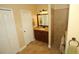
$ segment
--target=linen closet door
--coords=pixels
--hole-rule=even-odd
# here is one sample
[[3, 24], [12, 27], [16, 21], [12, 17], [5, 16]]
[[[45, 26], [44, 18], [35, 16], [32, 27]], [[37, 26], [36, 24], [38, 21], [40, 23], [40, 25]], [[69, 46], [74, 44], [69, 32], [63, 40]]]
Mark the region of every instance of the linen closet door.
[[22, 30], [24, 34], [24, 38], [26, 46], [32, 41], [34, 40], [34, 38], [33, 28], [32, 24], [33, 26], [32, 21], [32, 15], [30, 11], [26, 10], [21, 10], [21, 14], [22, 26]]
[[17, 36], [15, 24], [13, 17], [12, 11], [10, 10], [2, 10], [1, 8], [0, 13], [0, 53], [16, 53], [19, 48], [19, 46]]

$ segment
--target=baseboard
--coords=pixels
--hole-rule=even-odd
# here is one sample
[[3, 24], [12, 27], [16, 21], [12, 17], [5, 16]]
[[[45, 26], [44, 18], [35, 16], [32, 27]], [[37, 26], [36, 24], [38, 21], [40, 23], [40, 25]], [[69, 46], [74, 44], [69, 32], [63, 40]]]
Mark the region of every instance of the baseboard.
[[50, 44], [49, 46], [48, 44], [48, 48], [51, 48]]
[[21, 51], [25, 48], [26, 48], [27, 45], [25, 44], [24, 46], [17, 51], [17, 53]]
[[26, 44], [15, 53], [17, 53], [21, 51], [28, 46], [29, 43], [35, 40], [35, 37], [34, 40], [31, 41], [27, 44]]

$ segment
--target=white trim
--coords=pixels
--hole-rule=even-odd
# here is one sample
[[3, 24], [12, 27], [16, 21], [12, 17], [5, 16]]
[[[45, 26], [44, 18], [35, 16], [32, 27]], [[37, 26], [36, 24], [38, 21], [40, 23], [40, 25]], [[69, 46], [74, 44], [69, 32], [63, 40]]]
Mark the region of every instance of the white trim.
[[51, 45], [48, 45], [48, 48], [51, 48]]
[[48, 32], [49, 30], [48, 40], [49, 38], [48, 43], [48, 48], [51, 48], [51, 5], [49, 3], [48, 8], [48, 15], [49, 25], [49, 29]]
[[[26, 44], [21, 48], [16, 52], [16, 53], [21, 51], [29, 45], [27, 44]], [[32, 42], [31, 40], [30, 44]], [[35, 39], [34, 37], [34, 39], [33, 42]]]
[[16, 53], [21, 51], [25, 48], [27, 47], [26, 43], [22, 48], [19, 49]]

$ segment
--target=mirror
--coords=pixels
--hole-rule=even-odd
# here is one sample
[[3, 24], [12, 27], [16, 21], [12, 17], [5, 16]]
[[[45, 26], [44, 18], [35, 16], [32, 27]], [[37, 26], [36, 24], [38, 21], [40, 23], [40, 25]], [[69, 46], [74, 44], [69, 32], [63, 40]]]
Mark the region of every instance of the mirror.
[[48, 24], [48, 14], [37, 14], [37, 16], [38, 26], [46, 26], [47, 28]]

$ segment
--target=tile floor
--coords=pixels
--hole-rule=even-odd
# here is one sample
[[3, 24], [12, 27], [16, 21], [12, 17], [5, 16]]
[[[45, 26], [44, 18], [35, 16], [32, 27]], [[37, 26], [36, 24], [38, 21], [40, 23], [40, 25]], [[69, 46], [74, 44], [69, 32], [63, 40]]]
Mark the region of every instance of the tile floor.
[[60, 53], [58, 49], [54, 48], [48, 48], [46, 43], [45, 43], [38, 41], [34, 41], [29, 44], [28, 45], [26, 48], [16, 54], [59, 54]]

